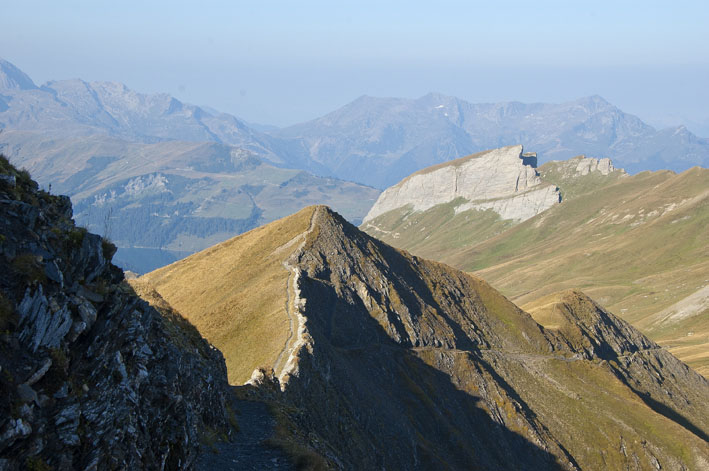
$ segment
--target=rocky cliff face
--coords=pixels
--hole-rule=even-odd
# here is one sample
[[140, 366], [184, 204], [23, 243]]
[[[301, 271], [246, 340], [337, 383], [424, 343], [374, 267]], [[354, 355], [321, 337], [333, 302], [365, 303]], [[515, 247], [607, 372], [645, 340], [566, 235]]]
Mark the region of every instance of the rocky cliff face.
[[560, 202], [560, 194], [554, 186], [543, 183], [536, 171], [536, 155], [526, 155], [522, 153], [522, 146], [512, 146], [484, 152], [425, 169], [415, 173], [383, 192], [364, 219], [365, 223], [387, 212], [408, 206], [413, 211], [423, 211], [438, 205], [456, 201], [456, 213], [472, 209], [486, 210], [491, 209], [505, 219], [523, 221]]
[[122, 272], [110, 264], [115, 246], [73, 224], [70, 200], [39, 191], [26, 172], [18, 172], [2, 157], [0, 161], [0, 364], [0, 470], [41, 469], [149, 469], [172, 470], [193, 469], [202, 433], [227, 431], [225, 407], [226, 371], [222, 355], [201, 338], [193, 327], [176, 314], [160, 314], [137, 296], [122, 280]]
[[[208, 301], [212, 317], [227, 311], [234, 326], [256, 326], [267, 314], [284, 331], [277, 349], [266, 350], [253, 343], [253, 348], [265, 354], [249, 367], [273, 366], [282, 393], [267, 392], [287, 404], [293, 421], [334, 469], [704, 469], [709, 463], [706, 442], [709, 425], [709, 409], [703, 399], [709, 392], [707, 381], [582, 294], [572, 291], [563, 300], [565, 322], [554, 328], [542, 326], [477, 277], [401, 252], [364, 234], [325, 207], [311, 208], [144, 277], [177, 309]], [[229, 288], [227, 293], [193, 290], [185, 297], [175, 287], [186, 286], [190, 271], [208, 266], [208, 277]], [[273, 307], [252, 308], [254, 286], [234, 278], [236, 272], [247, 281], [250, 276], [281, 291]], [[267, 242], [267, 256], [274, 258], [273, 269], [264, 277], [263, 267], [250, 264], [250, 256]], [[222, 334], [203, 313], [198, 325], [216, 339]], [[263, 373], [259, 370], [250, 383], [264, 387]], [[233, 255], [248, 247], [239, 258]]]

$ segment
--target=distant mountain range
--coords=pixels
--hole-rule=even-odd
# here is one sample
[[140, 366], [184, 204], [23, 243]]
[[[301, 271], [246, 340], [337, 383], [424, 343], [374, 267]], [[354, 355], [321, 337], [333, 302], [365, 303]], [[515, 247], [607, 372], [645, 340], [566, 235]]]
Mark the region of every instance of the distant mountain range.
[[302, 169], [298, 146], [253, 130], [237, 118], [183, 103], [166, 94], [146, 95], [137, 93], [118, 83], [71, 80], [53, 82], [37, 87], [28, 76], [5, 60], [0, 65], [0, 149], [19, 166], [24, 166], [44, 185], [72, 197], [77, 222], [112, 238], [119, 248], [114, 261], [123, 267], [141, 273], [146, 272], [257, 226], [316, 203], [332, 205], [354, 222], [360, 221], [378, 195], [378, 190], [358, 184], [315, 175]]
[[625, 113], [597, 95], [561, 104], [507, 102], [473, 104], [455, 97], [432, 93], [417, 99], [362, 97], [318, 119], [281, 129], [265, 125], [250, 125], [237, 117], [208, 108], [186, 104], [167, 94], [142, 95], [119, 83], [74, 80], [51, 81], [38, 88], [29, 77], [9, 62], [0, 59], [0, 127], [68, 137], [98, 133], [146, 143], [162, 140], [211, 141], [244, 148], [275, 165], [302, 169], [321, 176], [332, 176], [384, 189], [419, 169], [476, 152], [511, 145], [523, 144], [539, 153], [539, 163], [584, 155], [612, 158], [616, 165], [630, 172], [665, 169], [682, 171], [696, 165], [709, 167], [709, 139], [697, 137], [683, 126], [657, 130], [635, 116]]
[[332, 113], [312, 121], [283, 129], [272, 134], [279, 137], [302, 140], [312, 160], [327, 167], [337, 176], [368, 184], [380, 188], [391, 186], [406, 176], [422, 168], [476, 152], [511, 145], [523, 144], [538, 153], [540, 163], [555, 159], [566, 159], [583, 154], [596, 157], [608, 157], [631, 173], [647, 170], [669, 169], [680, 172], [696, 165], [709, 167], [709, 139], [698, 138], [682, 126], [657, 130], [634, 116], [627, 114], [597, 95], [562, 104], [527, 104], [516, 102], [489, 104], [472, 104], [454, 97], [432, 93], [417, 99], [362, 97]]
[[170, 140], [193, 142], [216, 142], [242, 148], [274, 164], [304, 169], [308, 160], [299, 147], [254, 130], [234, 116], [183, 103], [168, 94], [156, 94], [148, 95], [135, 92], [121, 83], [107, 82], [87, 82], [78, 79], [51, 81], [39, 87], [25, 74], [8, 62], [0, 59], [0, 128], [25, 131], [39, 131], [45, 136], [56, 138], [83, 137], [90, 135], [106, 135], [132, 141], [148, 143]]
[[[696, 137], [683, 127], [658, 131], [596, 96], [562, 104], [471, 104], [456, 98], [433, 93], [418, 99], [362, 97], [336, 111], [312, 121], [282, 129], [261, 125], [251, 126], [237, 117], [208, 108], [186, 104], [167, 94], [142, 94], [114, 82], [86, 82], [78, 79], [51, 81], [38, 87], [30, 77], [8, 62], [0, 59], [0, 148], [15, 164], [26, 167], [41, 184], [72, 196], [79, 222], [101, 232], [101, 226], [112, 227], [119, 251], [115, 259], [124, 267], [144, 272], [312, 203], [328, 204], [356, 224], [360, 222], [379, 193], [374, 188], [385, 188], [417, 170], [486, 149], [522, 143], [537, 151], [539, 162], [582, 154], [613, 158], [615, 163], [632, 173], [642, 170], [664, 168], [680, 171], [695, 165], [709, 165], [709, 140]], [[154, 182], [168, 180], [161, 193], [125, 192], [135, 181]], [[125, 234], [117, 228], [149, 227], [151, 235]]]

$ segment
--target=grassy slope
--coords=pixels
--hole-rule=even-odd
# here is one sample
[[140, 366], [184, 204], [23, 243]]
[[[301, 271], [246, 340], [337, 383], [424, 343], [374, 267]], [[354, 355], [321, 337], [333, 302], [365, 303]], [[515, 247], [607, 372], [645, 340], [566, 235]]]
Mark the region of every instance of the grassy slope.
[[655, 328], [645, 319], [704, 287], [709, 279], [709, 191], [709, 170], [696, 168], [678, 175], [668, 172], [646, 172], [629, 177], [616, 172], [606, 177], [594, 172], [581, 178], [570, 177], [565, 164], [552, 162], [541, 167], [540, 172], [545, 180], [558, 184], [564, 196], [563, 203], [515, 227], [505, 227], [503, 222], [486, 213], [454, 215], [452, 207], [442, 205], [404, 219], [404, 214], [387, 213], [372, 221], [380, 230], [364, 225], [364, 229], [392, 244], [478, 274], [521, 305], [551, 293], [568, 288], [581, 288], [612, 311], [638, 326], [655, 339], [705, 374], [709, 371], [706, 357], [700, 354], [709, 350], [709, 332], [695, 318]]
[[[698, 459], [694, 461], [686, 443], [672, 438], [681, 431], [686, 432], [677, 423], [659, 414], [653, 413], [630, 386], [620, 381], [606, 362], [560, 362], [553, 368], [542, 369], [532, 364], [526, 364], [528, 380], [532, 383], [544, 376], [564, 386], [561, 391], [552, 391], [545, 399], [536, 394], [525, 395], [526, 400], [542, 410], [553, 408], [551, 429], [563, 434], [573, 430], [573, 436], [567, 437], [571, 452], [580, 452], [574, 447], [580, 443], [605, 443], [610, 449], [618, 437], [606, 432], [617, 427], [621, 416], [626, 430], [621, 435], [616, 447], [625, 448], [623, 455], [629, 454], [628, 450], [638, 450], [638, 441], [630, 436], [629, 430], [637, 431], [668, 448], [687, 465], [703, 470], [707, 463]], [[557, 332], [574, 343], [577, 326], [569, 323], [573, 318], [586, 316], [593, 307], [574, 291], [568, 290], [545, 296], [525, 305], [525, 310], [539, 323], [547, 329]], [[623, 456], [604, 453], [596, 453], [589, 456], [595, 460], [586, 464], [592, 469], [625, 469], [630, 462]], [[588, 415], [579, 414], [580, 407], [587, 408], [592, 415], [594, 426], [589, 427]], [[707, 410], [700, 396], [696, 398], [701, 411]], [[641, 469], [650, 469], [652, 462], [642, 463]], [[621, 360], [616, 359], [609, 362], [615, 365]], [[524, 377], [524, 372], [520, 371], [519, 375]]]
[[[569, 361], [565, 359], [555, 359], [551, 356], [518, 361], [492, 354], [484, 354], [484, 359], [495, 366], [496, 372], [514, 386], [525, 403], [574, 457], [582, 469], [625, 469], [632, 464], [632, 459], [617, 452], [623, 445], [628, 456], [634, 454], [640, 457], [640, 469], [651, 469], [652, 464], [643, 452], [644, 441], [649, 440], [693, 468], [702, 469], [696, 450], [699, 440], [676, 423], [650, 409], [635, 393], [614, 375], [606, 363], [594, 361]], [[466, 370], [475, 368], [468, 362], [461, 360], [457, 367], [457, 375], [462, 387], [472, 395], [476, 394], [474, 383], [465, 381], [469, 374]], [[509, 418], [513, 415], [514, 405], [502, 401], [499, 405]], [[434, 358], [426, 359], [433, 364]]]
[[[698, 355], [697, 348], [706, 352], [709, 345], [706, 333], [694, 318], [656, 328], [649, 321], [650, 316], [699, 290], [706, 284], [709, 271], [709, 191], [706, 187], [709, 171], [702, 169], [694, 169], [679, 175], [663, 172], [640, 174], [571, 200], [490, 240], [469, 249], [450, 254], [445, 260], [464, 269], [474, 271], [523, 305], [552, 292], [573, 287], [581, 288], [608, 308], [641, 328], [651, 336], [704, 374], [708, 373], [706, 358]], [[689, 351], [680, 347], [676, 339], [686, 337], [689, 332], [694, 332], [693, 338], [687, 341], [694, 347]]]
[[709, 282], [705, 287], [666, 309], [644, 319], [639, 323], [639, 327], [647, 331], [650, 336], [658, 336], [674, 354], [693, 366], [705, 376], [709, 376], [709, 325]]
[[253, 370], [258, 367], [271, 367], [290, 336], [289, 318], [286, 312], [288, 271], [281, 263], [296, 248], [297, 244], [276, 250], [308, 229], [313, 209], [307, 208], [291, 216], [258, 228], [139, 278], [154, 287], [166, 301], [195, 325], [202, 335], [222, 351], [226, 360], [230, 384], [240, 384], [248, 380]]
[[[371, 291], [380, 288], [389, 295], [376, 294], [361, 304], [342, 301], [342, 312], [330, 309], [333, 298], [307, 293], [311, 333], [328, 331], [318, 324], [329, 325], [331, 337], [352, 341], [358, 332], [368, 332], [356, 323], [366, 311], [353, 311], [369, 306], [368, 314], [384, 323], [377, 301], [403, 314], [413, 312], [419, 327], [407, 332], [433, 333], [441, 340], [451, 340], [446, 326], [453, 323], [465, 329], [476, 322], [491, 343], [490, 347], [469, 351], [443, 347], [436, 341], [411, 350], [428, 365], [449, 373], [457, 388], [473, 397], [490, 399], [479, 407], [504, 415], [505, 426], [526, 437], [534, 437], [520, 417], [520, 407], [528, 408], [577, 460], [582, 469], [620, 469], [628, 465], [631, 455], [637, 453], [641, 469], [653, 466], [644, 448], [683, 460], [689, 466], [701, 470], [701, 441], [675, 422], [653, 411], [628, 387], [614, 375], [606, 361], [585, 360], [547, 351], [544, 332], [527, 316], [485, 282], [474, 276], [467, 276], [442, 264], [412, 259], [407, 255], [361, 238], [354, 247], [354, 238], [342, 238], [329, 225], [316, 226], [307, 238], [306, 251], [301, 267], [305, 276], [336, 266], [342, 269], [325, 276], [323, 287], [342, 293], [356, 291], [365, 281]], [[143, 277], [141, 281], [152, 283], [170, 304], [184, 314], [225, 354], [231, 382], [243, 382], [255, 366], [272, 364], [287, 336], [285, 306], [288, 274], [281, 264], [297, 244], [281, 246], [306, 230], [314, 209], [310, 207], [293, 216], [265, 226]], [[415, 363], [401, 371], [411, 377], [412, 394], [426, 405], [442, 399], [441, 377]], [[329, 384], [328, 394], [341, 394], [334, 386], [354, 383], [359, 394], [349, 402], [361, 406], [362, 392], [377, 383], [356, 383], [363, 377], [371, 381], [370, 372], [359, 376], [348, 370], [347, 383]], [[331, 349], [327, 355], [351, 356], [369, 352], [379, 340], [376, 335], [364, 335], [366, 348]], [[701, 400], [692, 401], [702, 417], [696, 417], [701, 428], [706, 421], [706, 407]], [[455, 433], [453, 418], [440, 419], [440, 425]], [[422, 408], [411, 406], [412, 421], [419, 420]], [[462, 314], [472, 316], [467, 322], [456, 313], [461, 305], [468, 306]], [[375, 253], [358, 256], [357, 247]], [[423, 296], [419, 307], [411, 296]], [[406, 323], [406, 315], [390, 317]], [[376, 364], [387, 365], [386, 355]], [[317, 338], [326, 346], [328, 336]], [[336, 366], [338, 357], [328, 357]]]
[[512, 221], [503, 220], [493, 211], [470, 210], [455, 214], [455, 208], [462, 200], [455, 200], [448, 203], [438, 205], [425, 211], [415, 212], [406, 207], [388, 212], [363, 224], [361, 229], [373, 236], [389, 244], [406, 249], [424, 257], [436, 260], [444, 259], [451, 250], [459, 250], [502, 233], [513, 225]]

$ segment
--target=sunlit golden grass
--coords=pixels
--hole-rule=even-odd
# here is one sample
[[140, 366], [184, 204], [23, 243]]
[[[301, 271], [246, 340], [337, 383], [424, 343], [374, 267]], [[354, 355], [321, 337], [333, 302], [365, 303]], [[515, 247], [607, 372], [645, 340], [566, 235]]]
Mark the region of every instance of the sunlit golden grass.
[[255, 367], [273, 366], [278, 355], [283, 349], [290, 335], [289, 318], [286, 312], [288, 273], [282, 262], [298, 247], [297, 242], [280, 250], [276, 250], [308, 229], [314, 208], [310, 207], [288, 217], [246, 233], [143, 276], [140, 280], [150, 283], [169, 304], [194, 324], [203, 336], [222, 351], [226, 360], [229, 380], [231, 384], [241, 384], [248, 380]]

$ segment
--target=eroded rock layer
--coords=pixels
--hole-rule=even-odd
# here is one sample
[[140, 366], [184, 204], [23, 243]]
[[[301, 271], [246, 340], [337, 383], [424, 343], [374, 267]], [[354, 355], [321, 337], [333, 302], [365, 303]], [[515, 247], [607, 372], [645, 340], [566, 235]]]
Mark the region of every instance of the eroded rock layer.
[[543, 183], [536, 169], [536, 154], [523, 154], [521, 145], [483, 152], [425, 169], [415, 173], [383, 192], [364, 219], [364, 223], [392, 210], [407, 207], [414, 211], [423, 211], [438, 205], [461, 199], [457, 206], [461, 211], [471, 209], [491, 209], [505, 219], [523, 221], [560, 202], [559, 191], [552, 185]]

